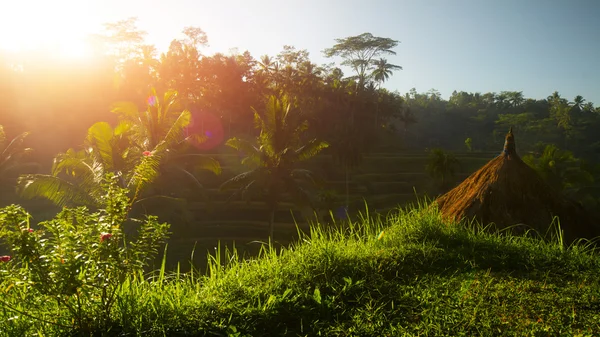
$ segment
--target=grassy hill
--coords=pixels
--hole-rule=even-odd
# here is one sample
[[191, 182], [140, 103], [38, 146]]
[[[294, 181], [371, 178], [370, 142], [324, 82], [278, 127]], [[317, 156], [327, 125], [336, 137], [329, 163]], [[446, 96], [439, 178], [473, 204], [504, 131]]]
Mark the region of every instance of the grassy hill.
[[[443, 336], [598, 336], [600, 330], [600, 258], [583, 244], [565, 248], [555, 241], [548, 243], [538, 239], [485, 233], [472, 228], [442, 223], [437, 213], [424, 209], [409, 209], [392, 214], [386, 219], [360, 221], [328, 230], [316, 227], [290, 248], [279, 250], [263, 248], [259, 258], [242, 261], [237, 254], [221, 252], [211, 257], [208, 274], [157, 274], [154, 280], [127, 280], [119, 291], [110, 326], [97, 327], [99, 335], [114, 336]], [[0, 311], [0, 336], [22, 336], [40, 333], [46, 336], [67, 335], [71, 330], [36, 319], [42, 317], [69, 326], [69, 318], [55, 302], [39, 301], [37, 305], [27, 307], [26, 315], [17, 314], [4, 305]], [[8, 292], [3, 285], [3, 302], [19, 309], [21, 295], [14, 289]]]

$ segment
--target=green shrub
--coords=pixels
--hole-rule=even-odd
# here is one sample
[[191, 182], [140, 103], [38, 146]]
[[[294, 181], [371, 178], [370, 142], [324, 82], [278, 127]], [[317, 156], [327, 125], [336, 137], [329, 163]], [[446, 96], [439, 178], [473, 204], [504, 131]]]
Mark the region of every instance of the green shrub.
[[[42, 304], [57, 305], [57, 317], [47, 323], [63, 326], [71, 326], [75, 331], [84, 332], [109, 329], [111, 322], [110, 313], [119, 289], [127, 278], [141, 275], [145, 266], [156, 254], [160, 244], [167, 238], [169, 225], [165, 223], [159, 223], [156, 217], [150, 215], [143, 221], [133, 221], [139, 223], [136, 235], [125, 234], [124, 229], [131, 203], [126, 190], [118, 187], [114, 176], [108, 178], [104, 185], [106, 192], [103, 202], [103, 208], [93, 213], [84, 207], [71, 209], [65, 208], [53, 219], [39, 224], [39, 229], [33, 230], [30, 225], [30, 216], [22, 207], [13, 205], [0, 210], [0, 236], [9, 247], [11, 254], [4, 256], [0, 265], [0, 283], [6, 287], [5, 292], [13, 292], [13, 296], [5, 296], [12, 299], [19, 298], [21, 303], [8, 303], [3, 301], [3, 305], [21, 315], [28, 315], [17, 307], [34, 308]], [[41, 321], [41, 317], [30, 317]]]

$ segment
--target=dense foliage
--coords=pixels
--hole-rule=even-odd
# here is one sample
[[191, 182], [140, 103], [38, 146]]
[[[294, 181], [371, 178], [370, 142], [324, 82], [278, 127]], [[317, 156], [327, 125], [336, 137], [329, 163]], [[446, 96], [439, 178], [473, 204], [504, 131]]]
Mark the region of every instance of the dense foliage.
[[[202, 52], [209, 39], [200, 28], [187, 27], [162, 55], [145, 42], [133, 19], [107, 24], [105, 32], [95, 37], [97, 53], [79, 65], [30, 56], [0, 61], [0, 204], [42, 198], [63, 209], [46, 221], [34, 221], [24, 207], [13, 205], [0, 209], [0, 288], [0, 335], [106, 334], [111, 335], [283, 335], [490, 334], [519, 335], [531, 333], [572, 334], [597, 333], [598, 282], [592, 281], [600, 268], [591, 247], [579, 243], [567, 249], [559, 242], [501, 236], [442, 222], [431, 208], [417, 212], [394, 214], [385, 225], [367, 216], [358, 223], [336, 220], [349, 216], [351, 172], [368, 163], [404, 180], [392, 183], [365, 173], [369, 190], [396, 188], [419, 174], [429, 175], [438, 192], [452, 188], [458, 174], [466, 174], [481, 158], [470, 157], [466, 166], [453, 152], [483, 153], [500, 150], [506, 129], [514, 127], [523, 157], [553, 189], [579, 201], [591, 210], [599, 207], [600, 110], [580, 95], [569, 101], [556, 92], [545, 99], [526, 99], [521, 92], [479, 93], [455, 92], [445, 101], [437, 91], [400, 93], [382, 88], [384, 82], [403, 67], [388, 62], [383, 55], [394, 55], [399, 41], [366, 33], [340, 39], [323, 54], [341, 58], [340, 66], [313, 64], [307, 51], [286, 45], [278, 55], [255, 58], [249, 52], [207, 55]], [[219, 195], [228, 193], [226, 207], [233, 209], [234, 197], [259, 202], [268, 215], [269, 239], [273, 239], [277, 211], [282, 205], [306, 207], [311, 214], [325, 211], [334, 230], [315, 227], [309, 236], [293, 229], [304, 243], [278, 255], [272, 245], [262, 246], [262, 260], [244, 260], [235, 253], [210, 255], [206, 273], [165, 274], [165, 259], [159, 273], [146, 274], [172, 227], [154, 216], [161, 210], [177, 214], [170, 202], [201, 204], [205, 215], [228, 211], [210, 209], [203, 182], [208, 181], [205, 170], [220, 187]], [[336, 210], [334, 190], [321, 185], [319, 175], [304, 164], [319, 154], [329, 154], [339, 168], [332, 179], [345, 185], [345, 203]], [[384, 167], [390, 158], [366, 156], [375, 152], [405, 153], [410, 150], [429, 154], [428, 163], [407, 171]], [[215, 160], [224, 153], [235, 160]], [[179, 226], [179, 237], [190, 235]], [[400, 158], [407, 168], [412, 159]], [[145, 203], [159, 199], [160, 206]]]

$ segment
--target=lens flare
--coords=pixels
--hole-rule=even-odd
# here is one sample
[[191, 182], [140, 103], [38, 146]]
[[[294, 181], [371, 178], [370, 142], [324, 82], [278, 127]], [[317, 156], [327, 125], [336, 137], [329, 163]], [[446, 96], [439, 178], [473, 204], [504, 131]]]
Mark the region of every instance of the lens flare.
[[203, 141], [199, 141], [193, 137], [189, 138], [193, 145], [200, 150], [210, 150], [222, 144], [224, 140], [224, 130], [220, 118], [211, 113], [204, 111], [194, 111], [192, 114], [192, 119], [186, 130], [186, 135], [190, 136], [195, 134], [205, 136]]

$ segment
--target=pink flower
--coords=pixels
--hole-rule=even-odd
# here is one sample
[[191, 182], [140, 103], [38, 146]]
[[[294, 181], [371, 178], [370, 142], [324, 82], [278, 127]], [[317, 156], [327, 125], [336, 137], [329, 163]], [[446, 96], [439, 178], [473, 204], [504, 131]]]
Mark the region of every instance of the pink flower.
[[155, 106], [155, 105], [157, 101], [156, 96], [150, 96], [147, 101], [150, 106]]
[[101, 233], [100, 237], [100, 241], [101, 243], [105, 241], [106, 240], [110, 239], [113, 235], [109, 233]]
[[32, 229], [30, 228], [27, 228], [23, 229], [23, 231], [27, 231], [31, 233], [35, 230]]
[[0, 256], [0, 262], [7, 262], [11, 260], [11, 256]]
[[144, 151], [143, 154], [145, 156], [151, 156], [152, 154], [152, 152], [150, 151]]

